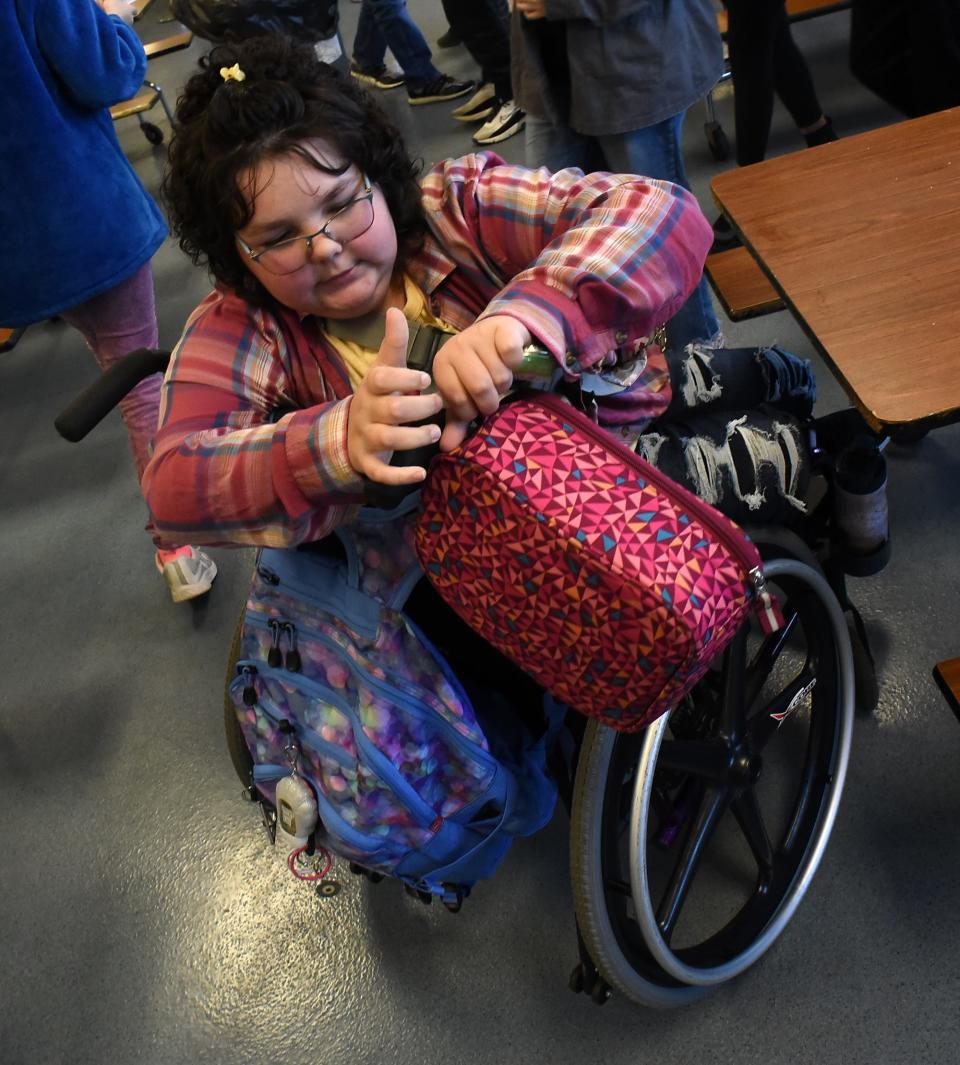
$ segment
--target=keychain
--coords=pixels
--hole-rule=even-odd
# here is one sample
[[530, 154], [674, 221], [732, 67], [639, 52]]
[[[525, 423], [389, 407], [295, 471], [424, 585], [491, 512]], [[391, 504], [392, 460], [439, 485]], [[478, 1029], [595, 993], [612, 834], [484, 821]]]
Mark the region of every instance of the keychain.
[[299, 749], [290, 723], [286, 722], [287, 741], [284, 750], [291, 767], [291, 774], [278, 781], [276, 792], [277, 819], [275, 843], [285, 853], [288, 867], [297, 879], [311, 881], [322, 880], [332, 868], [332, 857], [325, 848], [318, 848], [313, 855], [306, 855], [310, 839], [318, 823], [318, 808], [312, 786], [299, 775]]

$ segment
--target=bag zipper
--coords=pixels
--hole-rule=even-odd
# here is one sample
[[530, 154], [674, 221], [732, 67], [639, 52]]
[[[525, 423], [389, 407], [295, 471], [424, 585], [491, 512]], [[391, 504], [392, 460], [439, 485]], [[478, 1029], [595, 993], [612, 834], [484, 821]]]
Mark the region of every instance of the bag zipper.
[[[382, 681], [359, 665], [338, 642], [326, 634], [308, 626], [301, 625], [298, 630], [309, 639], [314, 639], [338, 656], [357, 679], [384, 694], [387, 698], [400, 703], [421, 720], [425, 720], [426, 715], [419, 705], [419, 701], [439, 700], [429, 692], [399, 678], [394, 678], [393, 682]], [[434, 706], [431, 720], [444, 729], [451, 738], [470, 747], [473, 756], [495, 770], [496, 764], [492, 762], [490, 756], [476, 740], [461, 731]], [[248, 607], [245, 618], [255, 625], [269, 628], [269, 621], [260, 617]], [[293, 624], [282, 618], [277, 618], [280, 626]], [[469, 706], [469, 700], [465, 698], [465, 704]]]
[[710, 505], [642, 459], [583, 413], [556, 395], [548, 393], [540, 393], [526, 397], [527, 401], [546, 407], [556, 414], [567, 419], [641, 475], [666, 493], [678, 496], [686, 509], [695, 515], [739, 561], [746, 575], [744, 583], [751, 599], [761, 627], [765, 633], [772, 633], [783, 627], [784, 621], [779, 605], [767, 589], [759, 553], [754, 545], [734, 523], [732, 528], [717, 519], [721, 517]]
[[[316, 607], [320, 611], [336, 616], [341, 609], [341, 605], [326, 598], [312, 590], [306, 591], [285, 579], [268, 566], [258, 562], [256, 572], [260, 579], [280, 595], [304, 601]], [[377, 626], [354, 617], [343, 621], [349, 629], [362, 637], [373, 639], [377, 633]]]
[[[350, 757], [341, 748], [327, 740], [309, 726], [301, 722], [292, 720], [280, 713], [271, 699], [257, 696], [255, 705], [259, 705], [267, 716], [276, 724], [287, 720], [295, 729], [299, 728], [310, 740], [311, 745], [324, 753], [344, 768], [350, 768], [352, 763]], [[253, 677], [261, 675], [268, 675], [274, 671], [269, 668], [263, 669], [252, 660], [244, 659], [237, 662], [237, 675], [232, 686], [236, 686], [238, 681], [243, 680], [245, 685], [253, 686]]]
[[[295, 681], [288, 672], [268, 667], [257, 667], [254, 663], [244, 660], [238, 666], [257, 669], [258, 675], [305, 689], [307, 694], [320, 698], [340, 710], [349, 721], [358, 752], [363, 754], [381, 782], [389, 787], [398, 800], [419, 823], [416, 827], [420, 830], [428, 830], [436, 822], [438, 814], [415, 792], [389, 760], [366, 735], [355, 711], [330, 688], [301, 674], [296, 675]], [[318, 749], [337, 749], [305, 723], [297, 720], [290, 723]], [[343, 759], [348, 756], [341, 755], [334, 759], [341, 765], [346, 765]], [[263, 706], [264, 711], [275, 720], [279, 720]]]

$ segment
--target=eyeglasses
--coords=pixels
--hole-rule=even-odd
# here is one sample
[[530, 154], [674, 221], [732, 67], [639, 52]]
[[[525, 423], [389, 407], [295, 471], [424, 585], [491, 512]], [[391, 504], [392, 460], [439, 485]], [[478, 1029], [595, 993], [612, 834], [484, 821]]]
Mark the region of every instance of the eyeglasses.
[[252, 262], [256, 262], [272, 275], [283, 275], [295, 272], [307, 264], [315, 239], [321, 236], [343, 245], [357, 238], [371, 228], [374, 219], [373, 188], [367, 176], [362, 174], [363, 192], [335, 212], [324, 225], [310, 235], [288, 237], [273, 242], [256, 251], [237, 235], [237, 241]]

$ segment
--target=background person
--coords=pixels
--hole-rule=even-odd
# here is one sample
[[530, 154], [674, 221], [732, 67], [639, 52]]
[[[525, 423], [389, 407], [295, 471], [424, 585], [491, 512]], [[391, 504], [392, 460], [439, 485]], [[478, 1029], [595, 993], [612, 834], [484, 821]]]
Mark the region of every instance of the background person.
[[[405, 86], [410, 104], [419, 105], [455, 99], [468, 93], [474, 88], [473, 81], [459, 81], [440, 72], [432, 63], [432, 54], [423, 35], [409, 13], [405, 0], [363, 0], [353, 44], [351, 71], [356, 78], [379, 89], [390, 89]], [[402, 77], [393, 73], [384, 62], [388, 47], [403, 72]]]
[[[571, 165], [587, 172], [600, 170], [644, 175], [690, 187], [682, 155], [681, 132], [685, 110], [706, 95], [723, 71], [722, 46], [711, 0], [515, 0], [511, 24], [512, 83], [517, 104], [526, 112], [526, 165], [545, 165], [554, 171]], [[718, 343], [720, 330], [706, 281], [702, 279], [687, 302], [666, 326], [669, 348], [679, 351], [694, 342]]]
[[480, 87], [470, 99], [452, 112], [456, 119], [467, 122], [482, 121], [473, 135], [474, 142], [481, 145], [492, 145], [503, 141], [523, 130], [525, 115], [514, 101], [511, 83], [509, 27], [509, 11], [506, 0], [443, 0], [443, 8], [453, 33], [464, 46], [481, 69]]
[[[20, 326], [58, 315], [82, 334], [103, 370], [139, 347], [156, 348], [158, 336], [150, 259], [165, 237], [167, 226], [119, 147], [108, 106], [133, 96], [142, 84], [148, 60], [133, 28], [133, 6], [126, 0], [104, 0], [102, 7], [89, 0], [13, 0], [0, 6], [0, 218], [0, 323]], [[154, 374], [120, 402], [138, 476], [142, 478], [157, 425], [161, 377]], [[156, 563], [177, 602], [208, 592], [217, 571], [211, 558], [190, 546], [156, 551]]]
[[[728, 41], [730, 65], [734, 88], [735, 148], [737, 166], [745, 166], [765, 159], [775, 95], [783, 102], [808, 148], [838, 140], [831, 120], [823, 113], [809, 68], [792, 35], [784, 0], [723, 0], [728, 14]], [[734, 247], [740, 243], [730, 223], [721, 215], [714, 224], [716, 251]]]

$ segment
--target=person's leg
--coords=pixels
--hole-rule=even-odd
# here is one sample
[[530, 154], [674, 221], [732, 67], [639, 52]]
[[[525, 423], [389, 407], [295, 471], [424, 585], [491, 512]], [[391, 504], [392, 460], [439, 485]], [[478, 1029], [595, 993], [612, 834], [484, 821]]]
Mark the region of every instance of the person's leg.
[[[354, 48], [354, 58], [361, 69], [368, 69], [383, 63], [386, 46], [390, 49], [404, 73], [408, 85], [415, 87], [442, 77], [432, 62], [432, 54], [421, 32], [409, 15], [405, 0], [363, 0]], [[377, 50], [372, 48], [373, 41], [377, 43]], [[378, 49], [382, 42], [383, 50]]]
[[510, 71], [509, 14], [506, 0], [442, 0], [443, 9], [451, 28], [460, 39], [481, 70], [481, 82], [493, 84], [496, 97], [502, 102], [512, 98]]
[[383, 66], [387, 48], [387, 43], [370, 4], [363, 3], [360, 10], [352, 51], [353, 62], [360, 71], [377, 71]]
[[567, 167], [576, 167], [587, 173], [602, 168], [602, 154], [594, 139], [577, 133], [566, 126], [556, 126], [547, 119], [527, 115], [525, 134], [525, 165], [530, 168], [545, 166], [554, 172]]
[[669, 352], [667, 358], [672, 394], [671, 403], [663, 415], [666, 420], [695, 411], [739, 411], [755, 409], [767, 404], [799, 418], [809, 418], [816, 399], [816, 381], [811, 363], [776, 345], [756, 348], [706, 348], [695, 344], [680, 352]]
[[[81, 333], [101, 369], [105, 371], [132, 351], [142, 348], [156, 348], [158, 337], [152, 271], [149, 261], [127, 279], [109, 291], [61, 313], [61, 318]], [[143, 381], [120, 402], [121, 414], [127, 430], [139, 482], [149, 459], [158, 423], [162, 375], [154, 374]], [[186, 601], [208, 592], [217, 574], [217, 566], [207, 554], [188, 545], [172, 550], [157, 550], [155, 564], [164, 578], [175, 602]], [[147, 525], [147, 532], [153, 533], [152, 523]]]
[[817, 96], [809, 68], [792, 35], [789, 23], [785, 15], [777, 26], [773, 49], [773, 70], [776, 92], [798, 127], [803, 131], [809, 130], [825, 118]]
[[693, 345], [681, 353], [672, 352], [667, 356], [672, 392], [671, 404], [638, 443], [637, 452], [673, 479], [739, 522], [787, 522], [801, 514], [809, 476], [809, 435], [805, 425], [811, 416], [816, 396], [816, 383], [810, 362], [776, 346], [754, 349], [708, 349]]
[[759, 524], [773, 523], [788, 524], [805, 513], [805, 498], [810, 476], [810, 455], [807, 428], [794, 416], [769, 408], [728, 413], [695, 411], [678, 418], [661, 417], [639, 440], [636, 452], [671, 478], [737, 522]]
[[[684, 114], [680, 113], [655, 125], [623, 134], [602, 136], [596, 138], [603, 151], [607, 169], [617, 172], [637, 174], [678, 184], [689, 190], [690, 184], [682, 156], [681, 133]], [[681, 351], [689, 344], [698, 341], [711, 341], [719, 338], [720, 328], [706, 279], [701, 277], [697, 287], [680, 310], [667, 324], [667, 343], [672, 350]]]
[[786, 23], [785, 0], [724, 0], [728, 13], [728, 28], [727, 39], [734, 92], [736, 159], [738, 165], [742, 166], [761, 161], [765, 156], [774, 102], [774, 44], [777, 34]]
[[[149, 262], [115, 288], [61, 314], [62, 319], [81, 333], [101, 369], [105, 370], [134, 350], [141, 348], [156, 348], [158, 336], [151, 266]], [[120, 411], [127, 430], [139, 481], [149, 459], [152, 442], [157, 427], [162, 376], [157, 374], [144, 380], [120, 402]]]

